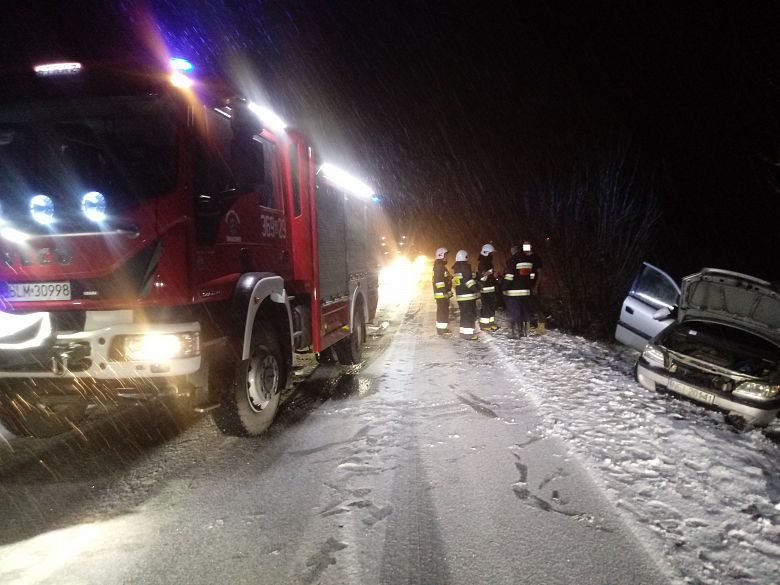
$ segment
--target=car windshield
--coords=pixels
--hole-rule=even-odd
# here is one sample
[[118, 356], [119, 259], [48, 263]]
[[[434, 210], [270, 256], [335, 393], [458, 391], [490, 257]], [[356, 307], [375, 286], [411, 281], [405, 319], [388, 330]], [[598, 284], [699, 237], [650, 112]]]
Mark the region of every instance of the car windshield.
[[677, 353], [699, 359], [735, 372], [760, 377], [765, 377], [776, 373], [780, 356], [780, 348], [764, 339], [745, 331], [725, 325], [707, 322], [693, 321], [668, 328], [661, 343], [668, 349]]
[[[95, 191], [102, 193], [113, 211], [159, 195], [172, 188], [176, 179], [176, 122], [174, 105], [170, 99], [151, 95], [138, 96], [43, 100], [30, 103], [4, 104], [0, 110], [0, 188], [5, 206], [27, 208], [33, 195], [44, 194], [59, 204], [66, 214], [79, 206], [84, 193]], [[27, 213], [11, 214], [18, 217], [26, 217]]]

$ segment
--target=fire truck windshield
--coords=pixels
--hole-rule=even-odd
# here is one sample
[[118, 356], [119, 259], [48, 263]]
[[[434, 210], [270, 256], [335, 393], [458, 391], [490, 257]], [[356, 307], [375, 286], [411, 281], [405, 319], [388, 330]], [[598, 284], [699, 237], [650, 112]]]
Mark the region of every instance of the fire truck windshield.
[[68, 217], [79, 217], [83, 198], [86, 193], [97, 192], [103, 195], [109, 213], [120, 211], [141, 201], [153, 198], [173, 188], [177, 175], [176, 106], [168, 97], [148, 96], [60, 99], [1, 105], [0, 110], [0, 191], [6, 210], [5, 217], [29, 218], [29, 213], [7, 213], [17, 206], [20, 212], [29, 209], [31, 198], [44, 193]]

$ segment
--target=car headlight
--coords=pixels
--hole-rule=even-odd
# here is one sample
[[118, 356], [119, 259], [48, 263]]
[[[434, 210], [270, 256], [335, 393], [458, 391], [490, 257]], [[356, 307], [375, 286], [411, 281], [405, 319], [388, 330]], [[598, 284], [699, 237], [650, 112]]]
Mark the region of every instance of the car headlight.
[[188, 358], [200, 355], [200, 341], [198, 332], [189, 332], [185, 333], [167, 334], [154, 333], [135, 335], [127, 335], [117, 336], [113, 342], [114, 358], [120, 361], [152, 361], [158, 363], [177, 358]]
[[735, 389], [732, 394], [738, 396], [760, 400], [769, 400], [777, 397], [780, 393], [780, 385], [776, 384], [770, 384], [752, 381], [747, 381], [739, 384]]
[[650, 365], [658, 367], [664, 367], [664, 354], [661, 349], [656, 346], [652, 344], [648, 344], [645, 348], [642, 353], [642, 358]]

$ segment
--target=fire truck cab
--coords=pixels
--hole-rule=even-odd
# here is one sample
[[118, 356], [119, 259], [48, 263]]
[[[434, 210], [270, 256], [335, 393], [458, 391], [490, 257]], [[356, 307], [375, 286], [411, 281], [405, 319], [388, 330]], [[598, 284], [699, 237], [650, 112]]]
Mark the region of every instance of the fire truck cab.
[[288, 385], [295, 352], [335, 350], [341, 363], [359, 363], [367, 324], [374, 318], [378, 296], [378, 254], [374, 246], [378, 211], [371, 188], [347, 173], [320, 160], [302, 133], [288, 128], [271, 112], [217, 84], [198, 83], [187, 61], [173, 60], [164, 67], [112, 66], [71, 63], [43, 64], [9, 77], [0, 96], [0, 419], [13, 433], [46, 436], [74, 428], [91, 411], [125, 400], [161, 400], [176, 413], [211, 410], [220, 429], [230, 434], [257, 435], [272, 423], [282, 390]]

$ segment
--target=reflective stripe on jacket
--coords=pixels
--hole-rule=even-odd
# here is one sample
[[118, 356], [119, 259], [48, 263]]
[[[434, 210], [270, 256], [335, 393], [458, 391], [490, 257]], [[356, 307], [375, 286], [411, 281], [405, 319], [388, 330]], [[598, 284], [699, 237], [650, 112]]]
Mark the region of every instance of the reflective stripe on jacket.
[[444, 299], [449, 298], [452, 285], [452, 278], [447, 268], [444, 260], [438, 259], [434, 261], [432, 281], [434, 296], [435, 299]]
[[471, 270], [471, 266], [465, 261], [455, 262], [453, 269], [454, 276], [453, 283], [455, 286], [455, 295], [456, 301], [463, 301], [474, 300], [479, 297], [479, 288]]
[[477, 273], [481, 287], [481, 294], [488, 294], [495, 293], [498, 280], [495, 275], [492, 260], [492, 253], [486, 257], [480, 255]]
[[519, 252], [509, 259], [506, 269], [504, 291], [504, 296], [530, 296], [536, 274], [535, 256]]

